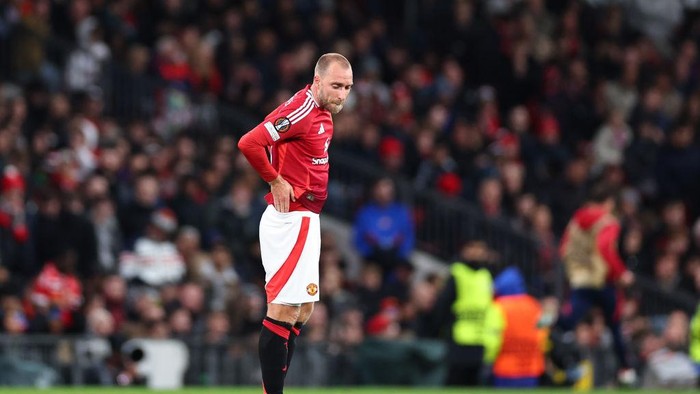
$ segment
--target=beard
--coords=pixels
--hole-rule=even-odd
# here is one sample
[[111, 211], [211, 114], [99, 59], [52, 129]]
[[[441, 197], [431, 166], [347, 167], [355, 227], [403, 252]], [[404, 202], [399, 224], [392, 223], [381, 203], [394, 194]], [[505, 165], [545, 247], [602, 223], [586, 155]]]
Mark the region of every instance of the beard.
[[327, 103], [325, 106], [326, 109], [334, 115], [340, 113], [343, 108], [343, 104]]
[[325, 95], [319, 94], [319, 100], [321, 104], [322, 107], [330, 112], [334, 115], [340, 113], [343, 108], [343, 103], [341, 102], [339, 103], [333, 102], [329, 99]]

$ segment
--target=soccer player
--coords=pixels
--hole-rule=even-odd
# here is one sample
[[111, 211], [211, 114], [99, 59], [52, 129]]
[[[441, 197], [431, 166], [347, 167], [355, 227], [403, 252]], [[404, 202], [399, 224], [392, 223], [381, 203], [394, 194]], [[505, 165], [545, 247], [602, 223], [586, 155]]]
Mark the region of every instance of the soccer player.
[[238, 147], [258, 173], [271, 187], [265, 199], [269, 204], [261, 219], [259, 233], [262, 260], [266, 275], [267, 310], [259, 341], [259, 355], [262, 369], [263, 391], [268, 394], [283, 393], [284, 379], [294, 351], [296, 337], [312, 313], [314, 302], [319, 300], [320, 213], [327, 197], [329, 162], [328, 150], [333, 134], [333, 114], [339, 113], [353, 85], [353, 75], [350, 63], [343, 55], [328, 52], [319, 58], [315, 67], [313, 81], [272, 112], [257, 126], [240, 139]]
[[620, 326], [620, 313], [623, 300], [621, 288], [630, 286], [634, 280], [634, 274], [628, 270], [618, 252], [618, 241], [620, 230], [620, 224], [613, 214], [616, 203], [615, 193], [608, 187], [601, 184], [593, 188], [588, 203], [576, 211], [568, 224], [561, 242], [561, 254], [565, 265], [567, 277], [571, 290], [569, 301], [559, 319], [557, 326], [566, 331], [572, 330], [587, 315], [591, 308], [597, 306], [602, 310], [606, 324], [611, 332], [619, 365], [618, 378], [622, 384], [634, 383], [636, 378], [628, 360]]

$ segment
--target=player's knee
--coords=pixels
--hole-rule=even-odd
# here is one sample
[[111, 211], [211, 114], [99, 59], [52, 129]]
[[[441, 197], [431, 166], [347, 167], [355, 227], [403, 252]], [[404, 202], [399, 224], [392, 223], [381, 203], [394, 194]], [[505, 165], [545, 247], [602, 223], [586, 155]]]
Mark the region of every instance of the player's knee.
[[295, 324], [299, 320], [300, 314], [300, 306], [287, 305], [279, 304], [268, 304], [267, 316], [273, 319], [280, 321], [286, 322], [291, 324]]

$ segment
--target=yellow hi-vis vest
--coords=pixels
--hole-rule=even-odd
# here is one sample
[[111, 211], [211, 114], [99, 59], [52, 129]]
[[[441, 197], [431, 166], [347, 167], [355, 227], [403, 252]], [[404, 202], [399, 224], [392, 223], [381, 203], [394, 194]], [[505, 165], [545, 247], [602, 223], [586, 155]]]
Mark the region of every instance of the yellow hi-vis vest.
[[690, 356], [694, 363], [700, 364], [700, 304], [699, 304], [692, 319], [690, 326]]
[[454, 342], [459, 345], [465, 345], [484, 346], [486, 338], [489, 334], [486, 324], [493, 307], [493, 280], [488, 270], [484, 269], [475, 270], [462, 263], [454, 263], [451, 267], [451, 272], [455, 281], [456, 295], [452, 308], [455, 320], [452, 330], [452, 337]]

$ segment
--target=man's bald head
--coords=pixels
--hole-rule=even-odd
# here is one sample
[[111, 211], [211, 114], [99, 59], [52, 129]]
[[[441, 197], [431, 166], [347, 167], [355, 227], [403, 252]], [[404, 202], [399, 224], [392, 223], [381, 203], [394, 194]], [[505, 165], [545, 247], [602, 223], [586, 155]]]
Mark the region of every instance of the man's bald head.
[[345, 101], [353, 85], [353, 75], [351, 66], [349, 62], [343, 55], [336, 53], [328, 53], [321, 56], [318, 61], [314, 70], [315, 74], [311, 88], [314, 97], [319, 105], [333, 114], [339, 113], [342, 109]]
[[326, 53], [319, 58], [317, 62], [313, 73], [317, 76], [324, 76], [329, 68], [331, 64], [335, 63], [339, 65], [344, 69], [351, 69], [351, 65], [345, 56], [338, 53]]

